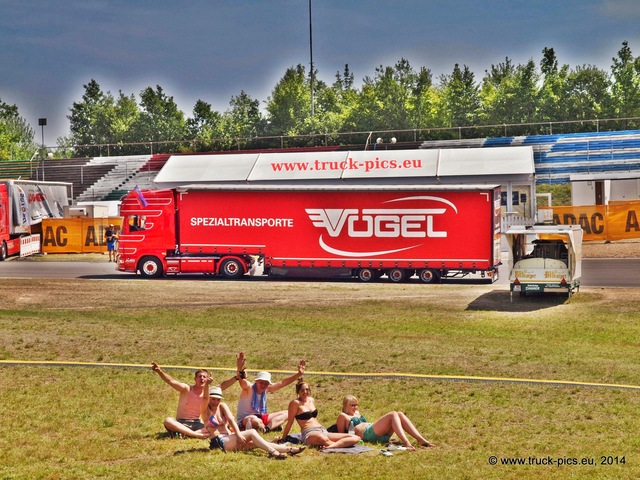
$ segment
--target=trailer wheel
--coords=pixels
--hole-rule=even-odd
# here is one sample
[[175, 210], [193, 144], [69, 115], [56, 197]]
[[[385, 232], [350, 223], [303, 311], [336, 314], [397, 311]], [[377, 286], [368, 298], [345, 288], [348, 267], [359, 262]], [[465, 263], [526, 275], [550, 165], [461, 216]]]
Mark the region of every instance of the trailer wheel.
[[7, 247], [6, 242], [3, 241], [0, 245], [0, 261], [4, 261], [7, 257], [8, 255], [8, 251]]
[[139, 270], [142, 276], [148, 278], [156, 278], [162, 276], [163, 270], [162, 263], [155, 257], [150, 256], [146, 256], [141, 259], [139, 265]]
[[243, 264], [238, 260], [233, 258], [229, 258], [222, 261], [220, 268], [221, 275], [228, 279], [236, 279], [241, 277], [245, 274]]
[[377, 272], [370, 268], [362, 268], [357, 271], [357, 278], [362, 282], [370, 282], [378, 278], [378, 276]]
[[430, 283], [438, 283], [440, 279], [439, 275], [435, 270], [431, 269], [422, 269], [418, 272], [418, 276], [421, 282], [429, 284]]
[[395, 283], [401, 283], [405, 281], [408, 277], [408, 276], [405, 270], [398, 268], [393, 268], [393, 269], [388, 270], [387, 275], [390, 280]]

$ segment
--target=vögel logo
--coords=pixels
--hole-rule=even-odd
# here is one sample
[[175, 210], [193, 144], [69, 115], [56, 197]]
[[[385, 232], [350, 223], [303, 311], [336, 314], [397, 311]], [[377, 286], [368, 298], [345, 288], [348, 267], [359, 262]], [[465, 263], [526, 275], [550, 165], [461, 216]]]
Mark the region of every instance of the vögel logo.
[[[447, 237], [447, 231], [437, 231], [434, 226], [434, 217], [446, 213], [446, 207], [437, 208], [376, 208], [356, 209], [352, 208], [342, 209], [305, 209], [315, 227], [326, 229], [329, 236], [334, 238], [339, 237], [346, 228], [346, 235], [352, 238], [443, 238]], [[414, 248], [420, 245], [414, 245], [392, 250], [372, 252], [350, 252], [333, 248], [326, 243], [320, 235], [319, 242], [322, 248], [329, 253], [347, 256], [376, 255], [394, 253]], [[408, 201], [435, 201], [450, 206], [457, 214], [457, 208], [453, 203], [440, 197], [424, 196], [416, 196], [388, 200], [385, 204]]]

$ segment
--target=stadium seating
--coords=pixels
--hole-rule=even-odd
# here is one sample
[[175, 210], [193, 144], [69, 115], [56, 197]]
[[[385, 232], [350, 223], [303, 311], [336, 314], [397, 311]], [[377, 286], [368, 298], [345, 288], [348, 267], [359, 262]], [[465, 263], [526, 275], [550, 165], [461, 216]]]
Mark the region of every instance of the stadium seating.
[[448, 148], [493, 147], [529, 145], [533, 148], [537, 184], [549, 184], [568, 183], [570, 175], [576, 173], [638, 172], [640, 175], [640, 130], [629, 130], [627, 131], [599, 132], [590, 132], [570, 134], [540, 135], [478, 139], [435, 141], [423, 142], [419, 148]]

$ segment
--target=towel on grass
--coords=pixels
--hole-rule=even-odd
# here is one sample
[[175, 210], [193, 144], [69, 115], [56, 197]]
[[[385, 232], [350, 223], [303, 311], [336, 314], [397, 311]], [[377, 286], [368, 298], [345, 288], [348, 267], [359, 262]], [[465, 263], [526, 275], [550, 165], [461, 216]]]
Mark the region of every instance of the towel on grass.
[[344, 448], [339, 448], [323, 449], [322, 452], [327, 453], [341, 453], [354, 454], [358, 454], [374, 450], [373, 448], [367, 446], [361, 445], [356, 445], [356, 446]]

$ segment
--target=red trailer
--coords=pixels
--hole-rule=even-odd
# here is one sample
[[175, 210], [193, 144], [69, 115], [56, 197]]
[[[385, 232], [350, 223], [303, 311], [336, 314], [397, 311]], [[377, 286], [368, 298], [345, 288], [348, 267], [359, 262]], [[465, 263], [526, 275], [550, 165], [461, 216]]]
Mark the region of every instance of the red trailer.
[[64, 214], [64, 207], [70, 205], [72, 196], [72, 184], [64, 182], [51, 182], [8, 179], [0, 179], [0, 261], [4, 260], [9, 256], [20, 254], [24, 256], [30, 254], [40, 252], [40, 235], [32, 233], [39, 230], [40, 224], [44, 218], [62, 218]]
[[169, 274], [194, 273], [221, 275], [227, 278], [237, 278], [246, 274], [345, 273], [366, 282], [385, 275], [393, 282], [401, 282], [416, 274], [426, 284], [444, 278], [478, 274], [492, 281], [496, 281], [500, 262], [500, 188], [495, 186], [355, 185], [327, 186], [227, 185], [182, 186], [174, 189], [133, 192], [124, 197], [120, 209], [123, 223], [119, 239], [118, 271], [138, 272], [147, 277], [158, 277]]

